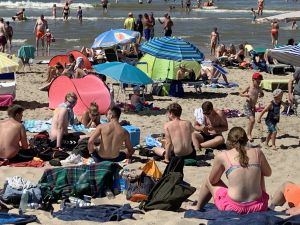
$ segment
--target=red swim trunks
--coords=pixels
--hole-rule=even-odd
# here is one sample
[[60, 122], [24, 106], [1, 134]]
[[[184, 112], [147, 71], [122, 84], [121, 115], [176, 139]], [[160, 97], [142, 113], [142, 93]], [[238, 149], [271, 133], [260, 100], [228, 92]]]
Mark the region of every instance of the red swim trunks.
[[40, 39], [45, 35], [45, 32], [39, 31], [36, 32], [36, 36], [39, 40]]

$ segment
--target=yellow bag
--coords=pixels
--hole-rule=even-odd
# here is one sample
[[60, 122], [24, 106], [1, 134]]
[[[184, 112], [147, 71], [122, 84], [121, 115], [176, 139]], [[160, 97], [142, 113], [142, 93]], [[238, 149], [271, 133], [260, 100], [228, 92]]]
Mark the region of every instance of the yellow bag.
[[147, 162], [143, 168], [144, 169], [142, 169], [145, 174], [149, 176], [154, 178], [155, 179], [160, 179], [162, 177], [162, 173], [161, 172], [157, 166], [154, 160], [151, 160]]

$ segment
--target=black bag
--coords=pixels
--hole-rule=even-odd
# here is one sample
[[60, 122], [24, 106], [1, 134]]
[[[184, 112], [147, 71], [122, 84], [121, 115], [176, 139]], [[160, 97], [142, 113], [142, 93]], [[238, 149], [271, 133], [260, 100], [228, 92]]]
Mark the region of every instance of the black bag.
[[34, 137], [29, 140], [30, 145], [39, 149], [45, 149], [49, 147], [50, 143], [49, 135], [47, 131], [44, 131], [39, 133], [35, 135], [34, 136]]
[[62, 160], [66, 159], [69, 155], [67, 152], [60, 150], [49, 147], [49, 148], [46, 149], [38, 152], [38, 157], [43, 160], [45, 161], [49, 161], [53, 159], [57, 159]]
[[89, 158], [90, 156], [88, 149], [88, 142], [89, 138], [87, 138], [89, 137], [85, 138], [79, 141], [77, 145], [74, 148], [72, 152], [72, 153], [76, 155], [80, 155], [85, 158]]
[[165, 169], [163, 173], [163, 177], [167, 175], [171, 172], [178, 172], [182, 174], [182, 178], [183, 176], [184, 160], [182, 157], [173, 156], [170, 161], [166, 168]]
[[133, 181], [127, 181], [127, 192], [126, 196], [127, 200], [129, 200], [135, 202], [140, 202], [147, 199], [151, 191], [155, 184], [154, 180], [150, 177], [143, 174], [139, 177], [139, 178]]
[[162, 88], [162, 85], [158, 84], [153, 84], [152, 89], [152, 90], [151, 94], [156, 96], [160, 96]]
[[183, 182], [183, 175], [179, 172], [169, 172], [168, 174], [161, 178], [161, 180], [154, 186], [149, 195], [147, 200], [142, 202], [138, 208], [143, 209], [146, 211], [153, 210], [159, 210], [176, 211], [180, 209], [182, 203], [196, 191], [197, 189]]

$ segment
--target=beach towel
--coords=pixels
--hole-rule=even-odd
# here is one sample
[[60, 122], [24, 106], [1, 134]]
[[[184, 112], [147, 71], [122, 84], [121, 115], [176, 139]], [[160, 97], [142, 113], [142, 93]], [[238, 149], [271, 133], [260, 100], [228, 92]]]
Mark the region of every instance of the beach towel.
[[222, 110], [227, 118], [243, 117], [245, 116], [243, 113], [236, 109], [222, 109]]
[[239, 87], [239, 84], [234, 82], [229, 82], [229, 84], [227, 84], [224, 82], [217, 82], [219, 83], [214, 83], [206, 85], [206, 87], [215, 88], [230, 88]]
[[199, 124], [204, 124], [204, 117], [202, 108], [197, 108], [196, 110], [195, 108], [194, 115], [194, 116], [196, 120]]
[[61, 220], [68, 221], [83, 220], [101, 222], [116, 221], [120, 221], [126, 219], [133, 219], [133, 213], [142, 214], [144, 213], [139, 210], [133, 210], [129, 204], [124, 204], [126, 205], [103, 205], [93, 206], [78, 208], [65, 207], [64, 209], [53, 213], [53, 216]]
[[37, 221], [37, 217], [34, 215], [22, 215], [7, 213], [0, 213], [0, 224], [25, 224]]
[[25, 130], [33, 133], [37, 133], [50, 130], [51, 126], [51, 120], [25, 120], [23, 123]]
[[13, 103], [14, 96], [10, 94], [8, 94], [2, 95], [1, 93], [0, 98], [0, 107], [11, 106]]
[[284, 213], [274, 211], [270, 210], [265, 212], [261, 212], [246, 214], [242, 215], [235, 212], [229, 211], [220, 211], [212, 204], [207, 204], [202, 211], [188, 210], [184, 213], [184, 218], [193, 218], [204, 219], [208, 220], [208, 225], [246, 225], [275, 225], [282, 220], [278, 215], [284, 215]]

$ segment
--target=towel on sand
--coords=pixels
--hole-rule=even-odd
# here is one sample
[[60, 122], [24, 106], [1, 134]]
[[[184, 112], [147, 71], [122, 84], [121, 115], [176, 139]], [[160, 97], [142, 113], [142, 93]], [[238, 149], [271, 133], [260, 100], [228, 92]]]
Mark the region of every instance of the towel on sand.
[[230, 84], [226, 84], [225, 82], [217, 82], [219, 83], [214, 83], [206, 85], [206, 87], [215, 88], [230, 88], [239, 87], [239, 84], [238, 83], [230, 82], [228, 83]]
[[285, 214], [281, 212], [277, 212], [270, 210], [265, 212], [261, 212], [253, 213], [242, 215], [235, 212], [229, 211], [220, 211], [212, 204], [207, 204], [202, 211], [189, 210], [185, 212], [184, 217], [187, 218], [195, 218], [204, 219], [208, 220], [208, 225], [246, 225], [276, 225], [281, 223], [278, 223], [284, 219], [277, 216]]

